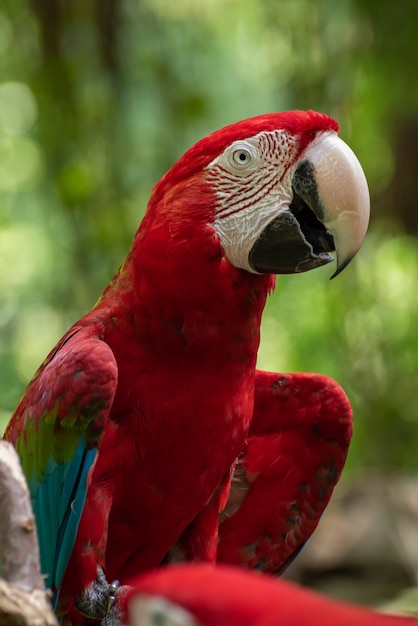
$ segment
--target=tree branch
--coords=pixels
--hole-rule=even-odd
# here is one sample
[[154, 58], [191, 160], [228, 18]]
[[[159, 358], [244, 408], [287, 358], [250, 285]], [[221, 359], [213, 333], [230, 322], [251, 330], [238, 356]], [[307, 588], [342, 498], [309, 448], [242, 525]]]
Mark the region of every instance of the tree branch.
[[16, 451], [8, 442], [0, 441], [0, 575], [0, 626], [56, 626], [57, 622], [52, 610], [49, 595], [45, 587], [44, 580], [40, 572], [38, 543], [35, 522], [30, 502], [29, 492]]

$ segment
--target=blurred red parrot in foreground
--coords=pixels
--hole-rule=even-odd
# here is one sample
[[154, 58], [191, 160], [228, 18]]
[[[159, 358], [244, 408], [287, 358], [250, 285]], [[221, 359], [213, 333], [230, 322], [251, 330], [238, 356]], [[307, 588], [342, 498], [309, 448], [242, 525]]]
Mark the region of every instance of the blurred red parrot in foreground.
[[178, 626], [418, 626], [418, 619], [381, 614], [362, 607], [330, 599], [286, 581], [274, 579], [268, 576], [224, 566], [213, 567], [206, 564], [189, 564], [164, 568], [140, 576], [124, 594], [122, 602], [122, 623], [132, 626], [149, 626], [153, 625]]
[[280, 375], [256, 371], [261, 317], [268, 293], [275, 287], [274, 274], [303, 272], [330, 262], [335, 249], [338, 274], [358, 251], [366, 232], [369, 218], [369, 195], [363, 171], [351, 149], [337, 136], [337, 123], [323, 113], [294, 111], [260, 116], [230, 125], [202, 139], [183, 156], [156, 185], [129, 254], [94, 308], [67, 332], [37, 371], [4, 434], [17, 447], [29, 485], [38, 527], [43, 571], [58, 600], [58, 615], [72, 615], [73, 623], [83, 622], [83, 615], [99, 619], [108, 613], [118, 584], [165, 562], [183, 560], [216, 561], [219, 529], [219, 559], [278, 572], [299, 549], [317, 524], [344, 463], [351, 432], [351, 410], [343, 390], [328, 378], [308, 374]]

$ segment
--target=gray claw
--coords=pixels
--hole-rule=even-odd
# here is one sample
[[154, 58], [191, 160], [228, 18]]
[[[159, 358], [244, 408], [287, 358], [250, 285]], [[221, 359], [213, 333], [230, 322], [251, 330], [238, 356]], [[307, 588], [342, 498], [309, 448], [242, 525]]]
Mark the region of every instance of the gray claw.
[[102, 568], [98, 565], [97, 573], [97, 577], [95, 581], [75, 599], [74, 603], [79, 612], [91, 619], [103, 620], [109, 614], [114, 604], [119, 586], [119, 581], [113, 581], [110, 585], [107, 581]]

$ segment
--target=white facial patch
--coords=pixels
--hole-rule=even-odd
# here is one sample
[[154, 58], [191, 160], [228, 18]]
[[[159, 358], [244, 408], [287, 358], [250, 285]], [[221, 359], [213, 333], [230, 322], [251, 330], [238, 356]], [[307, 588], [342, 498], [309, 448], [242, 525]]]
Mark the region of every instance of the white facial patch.
[[150, 596], [143, 594], [139, 594], [131, 599], [129, 606], [129, 622], [135, 626], [198, 626], [198, 623], [192, 615], [180, 606], [173, 604], [163, 597], [155, 596]]
[[275, 130], [270, 132], [262, 132], [250, 138], [234, 142], [229, 146], [207, 166], [207, 177], [214, 189], [218, 200], [215, 211], [214, 227], [229, 260], [235, 267], [256, 273], [249, 264], [248, 257], [255, 242], [269, 223], [279, 214], [287, 209], [293, 198], [291, 181], [295, 168], [295, 162], [298, 149], [297, 138], [282, 130]]

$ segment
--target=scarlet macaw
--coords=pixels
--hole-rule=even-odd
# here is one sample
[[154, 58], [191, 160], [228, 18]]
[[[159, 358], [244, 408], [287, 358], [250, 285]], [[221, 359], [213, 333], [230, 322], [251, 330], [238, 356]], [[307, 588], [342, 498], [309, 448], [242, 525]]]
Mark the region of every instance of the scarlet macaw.
[[122, 622], [128, 626], [150, 626], [154, 624], [163, 624], [167, 626], [418, 626], [418, 619], [413, 618], [381, 614], [366, 608], [330, 599], [286, 581], [226, 566], [213, 567], [207, 564], [187, 564], [163, 568], [143, 575], [132, 581], [132, 587], [125, 592], [121, 602], [123, 614]]
[[[202, 139], [175, 164], [154, 188], [147, 209], [126, 259], [92, 311], [72, 326], [38, 369], [11, 420], [4, 436], [17, 447], [29, 485], [38, 527], [43, 570], [53, 591], [59, 591], [58, 614], [72, 612], [74, 623], [83, 620], [72, 601], [87, 615], [101, 618], [111, 605], [114, 578], [122, 582], [165, 561], [187, 558], [215, 561], [219, 515], [228, 497], [231, 472], [238, 457], [237, 469], [254, 466], [260, 474], [254, 454], [259, 422], [267, 437], [281, 432], [282, 406], [290, 392], [300, 405], [290, 426], [300, 447], [299, 427], [304, 413], [319, 448], [315, 451], [319, 474], [310, 475], [313, 464], [300, 449], [300, 474], [292, 472], [293, 490], [301, 480], [310, 495], [318, 493], [320, 504], [312, 514], [318, 518], [344, 461], [351, 425], [346, 396], [335, 383], [332, 387], [331, 433], [335, 433], [335, 472], [329, 472], [329, 448], [322, 445], [321, 407], [330, 405], [320, 386], [329, 387], [328, 379], [316, 379], [323, 398], [315, 409], [309, 375], [281, 387], [280, 375], [270, 389], [278, 408], [276, 422], [273, 408], [265, 421], [262, 409], [255, 409], [254, 431], [245, 446], [255, 407], [270, 403], [260, 390], [266, 375], [255, 370], [260, 326], [265, 299], [276, 283], [273, 274], [306, 271], [334, 260], [330, 253], [336, 249], [338, 274], [358, 251], [368, 226], [369, 200], [367, 185], [361, 166], [349, 147], [337, 135], [337, 123], [324, 114], [297, 111], [259, 116], [230, 125]], [[109, 583], [104, 601], [93, 603], [90, 592], [105, 578]], [[304, 541], [302, 536], [280, 557], [274, 544], [274, 569]], [[222, 522], [221, 544], [231, 553], [227, 521]], [[301, 511], [308, 534], [318, 519], [308, 520]], [[286, 447], [291, 446], [292, 434], [283, 434]], [[266, 488], [256, 479], [254, 494]], [[273, 455], [277, 444], [271, 439], [268, 447]], [[248, 544], [242, 560], [248, 561]], [[324, 470], [329, 475], [322, 486]], [[288, 524], [295, 526], [295, 515]]]

